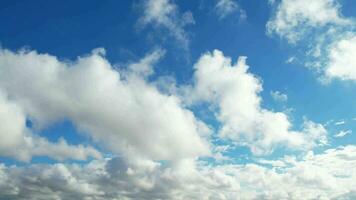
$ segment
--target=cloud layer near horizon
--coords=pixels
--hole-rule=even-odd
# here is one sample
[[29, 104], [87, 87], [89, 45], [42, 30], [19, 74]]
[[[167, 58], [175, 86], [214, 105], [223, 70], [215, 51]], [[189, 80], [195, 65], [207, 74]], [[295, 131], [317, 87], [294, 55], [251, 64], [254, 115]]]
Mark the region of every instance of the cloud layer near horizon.
[[101, 160], [96, 160], [84, 165], [73, 164], [35, 165], [28, 167], [7, 167], [0, 164], [0, 198], [11, 199], [74, 199], [197, 199], [225, 199], [229, 200], [237, 199], [352, 199], [356, 197], [355, 185], [356, 181], [356, 146], [347, 146], [336, 149], [330, 149], [316, 155], [309, 153], [300, 158], [288, 156], [278, 160], [259, 160], [255, 163], [243, 165], [237, 164], [232, 164], [213, 166], [191, 160], [182, 160], [178, 162], [167, 164], [144, 160], [133, 163], [119, 157]]

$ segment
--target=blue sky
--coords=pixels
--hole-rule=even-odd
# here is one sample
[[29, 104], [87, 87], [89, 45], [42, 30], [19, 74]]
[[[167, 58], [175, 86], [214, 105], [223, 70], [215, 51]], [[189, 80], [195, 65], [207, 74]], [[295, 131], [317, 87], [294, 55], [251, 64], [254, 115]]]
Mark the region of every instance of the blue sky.
[[[349, 0], [266, 0], [260, 1], [238, 0], [200, 0], [68, 1], [4, 1], [0, 5], [0, 90], [0, 138], [0, 199], [261, 199], [353, 199], [356, 195], [356, 146], [355, 142], [356, 120], [356, 59], [356, 2]], [[286, 186], [276, 189], [282, 182]]]

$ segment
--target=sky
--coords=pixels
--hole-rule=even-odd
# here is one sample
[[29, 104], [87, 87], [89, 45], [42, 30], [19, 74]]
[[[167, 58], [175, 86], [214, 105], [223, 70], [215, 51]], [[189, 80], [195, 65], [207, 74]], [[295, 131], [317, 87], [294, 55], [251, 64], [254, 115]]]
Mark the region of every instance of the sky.
[[356, 2], [351, 0], [168, 0], [97, 1], [53, 1], [1, 0], [0, 5], [0, 115], [0, 199], [9, 200], [29, 199], [44, 200], [161, 199], [248, 200], [271, 199], [291, 199], [350, 200], [356, 198], [356, 59]]

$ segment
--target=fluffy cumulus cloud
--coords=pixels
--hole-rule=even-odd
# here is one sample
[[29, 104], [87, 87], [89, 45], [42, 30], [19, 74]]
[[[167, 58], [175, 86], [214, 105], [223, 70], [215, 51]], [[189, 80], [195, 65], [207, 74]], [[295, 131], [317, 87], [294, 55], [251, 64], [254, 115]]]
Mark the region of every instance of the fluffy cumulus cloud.
[[214, 166], [189, 160], [183, 160], [169, 164], [141, 160], [140, 162], [131, 163], [120, 157], [93, 161], [84, 165], [71, 164], [35, 165], [28, 167], [7, 167], [0, 164], [0, 198], [7, 199], [122, 199], [244, 199], [354, 199], [356, 192], [356, 146], [346, 146], [335, 149], [330, 149], [318, 154], [309, 153], [301, 157], [287, 156], [278, 160], [265, 160], [260, 162], [243, 165], [237, 164], [229, 164]]
[[282, 37], [286, 38], [290, 42], [295, 42], [305, 35], [309, 28], [314, 27], [321, 27], [325, 26], [329, 24], [346, 24], [350, 22], [343, 18], [340, 13], [340, 5], [337, 0], [316, 0], [312, 1], [304, 0], [282, 0], [277, 7], [275, 12], [273, 16], [267, 24], [267, 29], [268, 33], [274, 33]]
[[151, 25], [156, 28], [162, 28], [168, 31], [171, 36], [175, 38], [180, 45], [184, 48], [187, 49], [189, 45], [189, 39], [187, 34], [184, 28], [188, 25], [195, 23], [192, 13], [189, 11], [182, 13], [180, 13], [178, 6], [174, 2], [170, 0], [143, 0], [142, 3], [143, 13], [139, 20], [139, 25], [144, 27], [148, 25]]
[[86, 147], [82, 145], [75, 146], [67, 144], [67, 142], [62, 138], [56, 143], [51, 143], [46, 139], [32, 133], [31, 130], [26, 127], [26, 115], [21, 107], [10, 101], [8, 97], [0, 89], [0, 139], [0, 156], [4, 156], [13, 157], [19, 160], [29, 162], [33, 156], [48, 156], [58, 160], [70, 159], [85, 160], [90, 157], [100, 158], [100, 153], [92, 147]]
[[[323, 125], [304, 118], [303, 123], [296, 127], [286, 113], [266, 108], [262, 100], [263, 82], [257, 75], [250, 72], [246, 57], [240, 56], [236, 62], [218, 50], [202, 54], [193, 66], [193, 74], [189, 81], [177, 86], [173, 77], [156, 77], [154, 67], [165, 54], [165, 50], [156, 49], [134, 62], [118, 66], [109, 62], [105, 55], [105, 50], [100, 48], [71, 60], [60, 59], [55, 56], [26, 49], [17, 51], [0, 48], [0, 158], [7, 160], [0, 164], [0, 199], [13, 200], [96, 200], [165, 199], [172, 200], [195, 199], [211, 200], [306, 199], [356, 199], [356, 145], [329, 147], [328, 132]], [[294, 45], [305, 46], [306, 64], [321, 72], [324, 79], [356, 80], [356, 33], [353, 20], [342, 16], [340, 0], [268, 0], [275, 12], [267, 24], [267, 34], [276, 35]], [[185, 26], [195, 23], [191, 11], [182, 13], [173, 0], [143, 0], [139, 3], [143, 11], [137, 24], [143, 27], [151, 26], [169, 33], [183, 48], [188, 49], [189, 41]], [[77, 132], [88, 138], [88, 144], [72, 144], [71, 137], [52, 140], [45, 133], [52, 125], [70, 120]], [[235, 0], [215, 0], [215, 11], [221, 19], [238, 12], [242, 18], [244, 12]], [[334, 123], [344, 129], [333, 136], [335, 140], [353, 133], [345, 127], [346, 120]], [[278, 91], [271, 91], [270, 95], [277, 101], [286, 102], [289, 96]], [[30, 160], [39, 156], [53, 158], [50, 162], [35, 163]], [[251, 152], [243, 153], [236, 152], [241, 147], [247, 147]], [[291, 57], [289, 63], [305, 61], [297, 57]]]
[[277, 35], [281, 38], [286, 39], [287, 41], [304, 49], [306, 58], [305, 64], [320, 73], [324, 82], [328, 82], [333, 79], [348, 80], [356, 80], [355, 72], [356, 70], [356, 63], [353, 58], [355, 53], [355, 37], [356, 31], [355, 20], [352, 18], [347, 18], [342, 15], [342, 5], [340, 1], [334, 0], [317, 0], [313, 1], [299, 0], [284, 0], [272, 3], [275, 12], [267, 24], [267, 33], [270, 35]]
[[[0, 106], [5, 106], [1, 113], [2, 121], [9, 122], [0, 126], [2, 134], [11, 136], [5, 141], [1, 141], [5, 153], [8, 148], [18, 151], [12, 146], [30, 142], [26, 138], [25, 118], [31, 119], [35, 128], [40, 130], [55, 122], [65, 119], [71, 120], [77, 128], [88, 134], [94, 141], [104, 145], [102, 147], [119, 154], [123, 152], [130, 154], [157, 159], [171, 160], [209, 154], [209, 148], [206, 142], [202, 137], [208, 130], [205, 124], [195, 118], [192, 112], [182, 107], [180, 100], [176, 96], [163, 94], [154, 86], [146, 81], [148, 75], [152, 73], [151, 64], [162, 56], [163, 51], [156, 51], [144, 58], [138, 63], [129, 65], [126, 70], [120, 71], [114, 70], [112, 65], [104, 58], [102, 49], [95, 50], [90, 54], [79, 58], [75, 61], [60, 61], [56, 57], [46, 54], [40, 54], [34, 51], [24, 51], [14, 52], [2, 49], [0, 53], [0, 89], [7, 99], [1, 96]], [[60, 154], [71, 152], [64, 148], [68, 146], [66, 142], [62, 141], [57, 144]], [[82, 158], [87, 150], [82, 147], [72, 150], [81, 151]], [[42, 145], [45, 141], [39, 140]], [[39, 151], [45, 153], [45, 149]], [[92, 155], [93, 150], [89, 149]]]
[[[24, 166], [10, 166], [0, 165], [0, 199], [262, 199], [339, 198], [354, 195], [355, 169], [356, 147], [350, 146], [328, 150], [318, 155], [311, 153], [299, 157], [287, 156], [278, 160], [257, 160], [248, 164], [235, 164], [226, 161], [225, 153], [236, 145], [248, 146], [254, 154], [266, 154], [281, 146], [292, 150], [297, 149], [310, 150], [314, 147], [327, 144], [327, 132], [322, 125], [306, 119], [300, 131], [292, 130], [292, 125], [286, 114], [269, 110], [262, 107], [261, 102], [262, 81], [250, 72], [246, 63], [246, 57], [240, 57], [235, 64], [220, 51], [203, 54], [194, 66], [193, 84], [175, 87], [177, 94], [162, 91], [151, 77], [154, 73], [153, 65], [166, 53], [159, 49], [151, 52], [137, 62], [118, 67], [108, 63], [103, 49], [95, 49], [89, 54], [70, 61], [63, 61], [54, 56], [27, 50], [15, 51], [0, 49], [0, 120], [5, 123], [0, 124], [0, 155], [26, 161], [30, 160], [32, 156], [48, 156], [59, 160], [70, 159], [84, 160], [90, 157], [95, 157], [92, 161], [84, 163], [28, 164]], [[80, 145], [70, 145], [62, 138], [54, 144], [41, 135], [41, 130], [61, 120], [70, 120], [78, 130], [89, 137], [100, 147], [112, 153], [113, 157], [102, 157], [98, 151], [91, 147]], [[227, 146], [214, 146], [210, 140], [215, 136], [207, 125], [196, 117], [190, 108], [201, 103], [208, 104], [221, 126], [217, 133], [219, 138], [231, 141]], [[209, 162], [205, 161], [206, 156], [218, 161]], [[27, 119], [33, 123], [31, 127], [26, 126]]]
[[218, 120], [223, 125], [218, 134], [223, 138], [228, 138], [242, 145], [248, 145], [254, 154], [264, 154], [272, 152], [274, 147], [279, 145], [294, 148], [311, 148], [321, 141], [325, 144], [326, 136], [326, 130], [319, 124], [314, 123], [310, 121], [306, 121], [304, 131], [300, 132], [291, 130], [292, 126], [286, 114], [279, 112], [275, 112], [265, 109], [261, 105], [261, 98], [259, 94], [262, 90], [261, 80], [249, 72], [246, 62], [246, 57], [240, 57], [236, 63], [232, 63], [230, 57], [225, 57], [221, 51], [216, 50], [212, 53], [208, 53], [203, 55], [194, 66], [195, 70], [194, 77], [194, 85], [189, 88], [189, 96], [194, 103], [207, 102], [215, 106], [214, 111]]

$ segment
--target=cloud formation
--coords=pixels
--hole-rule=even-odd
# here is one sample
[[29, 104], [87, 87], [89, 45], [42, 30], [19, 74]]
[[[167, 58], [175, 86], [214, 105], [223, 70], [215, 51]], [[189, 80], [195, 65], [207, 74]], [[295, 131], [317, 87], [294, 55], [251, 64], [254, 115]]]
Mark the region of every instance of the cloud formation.
[[202, 56], [194, 66], [194, 85], [190, 88], [188, 93], [191, 100], [196, 103], [203, 102], [207, 102], [216, 106], [215, 114], [217, 119], [222, 125], [219, 134], [222, 138], [228, 138], [240, 144], [250, 147], [252, 152], [259, 155], [271, 153], [276, 146], [280, 145], [292, 148], [302, 148], [306, 149], [314, 147], [319, 143], [325, 143], [327, 133], [323, 126], [309, 121], [305, 122], [303, 132], [291, 131], [292, 126], [286, 114], [279, 112], [275, 112], [262, 108], [261, 103], [262, 100], [259, 94], [262, 90], [262, 83], [256, 76], [248, 72], [248, 66], [246, 63], [246, 57], [240, 57], [236, 63], [232, 63], [231, 58], [225, 57], [221, 51], [216, 50], [211, 53], [207, 53]]
[[247, 15], [246, 16], [246, 11], [242, 9], [236, 1], [232, 0], [217, 0], [215, 7], [215, 10], [218, 15], [220, 19], [222, 19], [234, 13], [238, 13], [240, 18], [240, 20], [242, 20], [246, 19]]
[[335, 138], [340, 138], [352, 133], [352, 131], [351, 130], [347, 130], [345, 131], [343, 130], [334, 135]]
[[351, 80], [356, 81], [356, 32], [350, 36], [347, 36], [333, 43], [330, 47], [328, 52], [329, 60], [326, 67], [326, 76], [332, 78], [337, 78], [343, 80]]
[[275, 101], [284, 102], [286, 102], [288, 100], [288, 96], [286, 94], [282, 93], [279, 91], [271, 91], [270, 94]]
[[178, 6], [170, 0], [142, 0], [143, 13], [139, 20], [139, 25], [144, 26], [151, 25], [156, 28], [162, 28], [168, 31], [171, 36], [176, 39], [180, 46], [186, 49], [189, 47], [189, 39], [187, 34], [184, 28], [188, 25], [196, 23], [195, 22], [192, 14], [189, 10], [183, 13], [180, 13]]
[[285, 40], [289, 43], [302, 49], [305, 53], [305, 58], [302, 59], [306, 66], [315, 70], [321, 75], [320, 79], [323, 83], [327, 83], [334, 79], [344, 80], [356, 80], [356, 62], [354, 58], [355, 52], [355, 38], [356, 32], [355, 19], [344, 17], [342, 13], [341, 3], [336, 0], [317, 0], [313, 1], [299, 0], [283, 0], [281, 1], [272, 3], [274, 13], [266, 25], [267, 33], [272, 36], [276, 35]]
[[328, 24], [343, 25], [350, 23], [347, 19], [343, 18], [340, 11], [340, 5], [337, 0], [316, 0], [312, 1], [302, 0], [282, 0], [277, 6], [276, 10], [267, 24], [267, 32], [270, 34], [276, 34], [282, 38], [286, 38], [289, 42], [294, 43], [296, 42], [309, 33], [310, 35], [310, 28], [327, 26]]
[[[299, 158], [295, 157], [255, 164], [231, 164], [227, 163], [213, 164], [202, 160], [207, 157], [217, 161], [224, 161], [224, 154], [230, 147], [214, 146], [210, 140], [212, 130], [203, 122], [197, 118], [189, 108], [200, 103], [207, 103], [212, 108], [218, 122], [222, 125], [217, 134], [220, 139], [229, 139], [232, 145], [248, 146], [255, 155], [268, 154], [280, 146], [292, 150], [310, 150], [319, 145], [327, 145], [327, 132], [323, 126], [308, 120], [304, 122], [302, 130], [294, 131], [286, 114], [269, 110], [262, 107], [261, 102], [262, 81], [250, 72], [246, 63], [246, 57], [240, 57], [235, 64], [219, 50], [203, 54], [194, 65], [193, 83], [184, 87], [178, 86], [176, 90], [189, 92], [189, 96], [162, 92], [154, 81], [148, 79], [154, 74], [153, 65], [164, 56], [164, 50], [158, 49], [148, 54], [138, 61], [123, 67], [115, 67], [106, 60], [104, 49], [95, 49], [89, 54], [72, 61], [63, 61], [51, 55], [25, 50], [16, 52], [1, 48], [0, 55], [0, 104], [5, 112], [0, 115], [9, 126], [0, 125], [9, 131], [0, 131], [15, 138], [6, 137], [10, 140], [0, 144], [3, 155], [22, 160], [30, 159], [17, 156], [13, 144], [20, 146], [16, 152], [25, 145], [20, 141], [34, 130], [39, 131], [60, 120], [70, 120], [75, 126], [100, 146], [113, 154], [114, 158], [101, 158], [100, 153], [90, 147], [68, 145], [63, 139], [54, 144], [39, 136], [31, 136], [32, 140], [36, 139], [38, 145], [28, 147], [24, 152], [32, 152], [31, 156], [46, 155], [60, 160], [67, 159], [85, 159], [90, 156], [97, 158], [85, 164], [30, 164], [26, 167], [0, 165], [0, 198], [11, 199], [219, 199], [239, 199], [283, 198], [298, 199], [306, 192], [310, 193], [309, 199], [329, 195], [330, 190], [336, 191], [335, 195], [349, 195], [334, 185], [325, 185], [320, 180], [325, 176], [310, 177], [310, 169], [323, 171], [331, 181], [339, 181], [338, 174], [330, 173], [326, 160], [323, 168], [316, 164], [310, 152], [307, 157]], [[353, 163], [355, 147], [351, 146], [340, 149], [332, 149], [323, 153], [322, 162], [330, 157], [342, 166], [347, 162]], [[26, 127], [26, 119], [32, 120], [33, 127]], [[354, 180], [354, 174], [350, 174], [345, 184]], [[281, 163], [273, 168], [266, 166], [270, 163]], [[312, 188], [306, 187], [304, 183], [312, 184]], [[285, 188], [275, 187], [284, 183]], [[345, 156], [339, 158], [333, 154]], [[6, 154], [6, 149], [13, 151]]]
[[96, 150], [94, 148], [81, 145], [76, 146], [70, 145], [62, 138], [56, 143], [49, 142], [47, 139], [34, 134], [30, 129], [26, 127], [26, 115], [21, 107], [9, 100], [9, 99], [0, 88], [0, 139], [0, 156], [14, 157], [16, 159], [27, 162], [31, 160], [33, 156], [47, 156], [61, 161], [66, 159], [85, 160], [89, 157], [100, 158], [101, 154]]
[[[154, 66], [165, 56], [166, 50], [155, 49], [134, 62], [118, 65], [110, 62], [101, 47], [71, 60], [61, 59], [53, 55], [26, 49], [17, 51], [0, 48], [0, 159], [6, 160], [0, 163], [0, 199], [13, 200], [130, 200], [153, 200], [160, 199], [175, 200], [192, 199], [215, 200], [303, 199], [310, 200], [356, 199], [356, 145], [330, 147], [328, 137], [334, 137], [332, 142], [342, 142], [342, 137], [352, 133], [349, 129], [349, 116], [339, 121], [330, 120], [324, 125], [341, 131], [329, 136], [325, 126], [305, 118], [301, 124], [294, 124], [289, 114], [267, 107], [262, 96], [270, 94], [275, 101], [286, 102], [289, 96], [279, 91], [263, 92], [263, 80], [251, 71], [245, 56], [241, 56], [235, 61], [219, 50], [203, 53], [193, 65], [192, 73], [180, 80], [165, 76], [156, 75]], [[268, 34], [280, 37], [292, 45], [305, 48], [306, 65], [318, 71], [325, 79], [356, 80], [355, 69], [356, 36], [353, 19], [345, 18], [341, 12], [341, 3], [336, 0], [268, 0], [275, 12], [266, 26]], [[187, 25], [195, 23], [192, 12], [181, 13], [174, 0], [141, 0], [140, 4], [143, 12], [137, 24], [145, 28], [149, 26], [166, 32], [186, 50], [189, 45], [189, 38], [185, 29]], [[54, 124], [69, 121], [79, 133], [89, 139], [89, 144], [70, 144], [77, 139], [70, 137], [53, 141], [46, 131]], [[215, 0], [215, 11], [221, 19], [235, 13], [244, 13], [235, 0]], [[55, 160], [30, 162], [32, 158], [41, 156]], [[300, 58], [292, 56], [286, 63], [300, 62]]]
[[93, 161], [84, 165], [71, 164], [39, 165], [33, 165], [29, 167], [7, 167], [0, 164], [0, 198], [11, 199], [99, 199], [215, 199], [289, 199], [293, 200], [306, 199], [351, 199], [355, 198], [356, 168], [356, 146], [346, 146], [335, 149], [329, 149], [319, 154], [309, 153], [301, 157], [287, 156], [279, 160], [266, 160], [258, 164], [229, 164], [213, 166], [189, 160], [182, 160], [178, 162], [169, 164], [141, 160], [140, 162], [130, 163], [120, 157]]
[[[80, 129], [103, 147], [115, 153], [119, 154], [124, 152], [127, 156], [131, 154], [157, 159], [171, 160], [210, 154], [207, 142], [200, 136], [209, 131], [205, 124], [198, 120], [191, 111], [184, 108], [178, 97], [161, 93], [154, 85], [146, 81], [147, 76], [153, 73], [152, 64], [162, 56], [162, 51], [155, 51], [137, 63], [129, 65], [127, 69], [120, 72], [114, 69], [112, 65], [104, 58], [102, 49], [96, 49], [90, 54], [79, 58], [75, 61], [60, 61], [56, 57], [46, 54], [40, 54], [34, 51], [25, 51], [13, 52], [2, 48], [0, 52], [0, 90], [8, 96], [14, 113], [12, 118], [4, 116], [10, 123], [17, 123], [9, 130], [1, 134], [20, 135], [24, 128], [24, 121], [27, 117], [32, 120], [35, 127], [40, 129], [60, 120], [69, 119]], [[17, 108], [24, 113], [19, 115]], [[60, 146], [67, 145], [61, 141]], [[5, 141], [4, 145], [12, 144]], [[15, 143], [19, 138], [14, 138]]]

